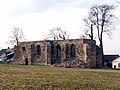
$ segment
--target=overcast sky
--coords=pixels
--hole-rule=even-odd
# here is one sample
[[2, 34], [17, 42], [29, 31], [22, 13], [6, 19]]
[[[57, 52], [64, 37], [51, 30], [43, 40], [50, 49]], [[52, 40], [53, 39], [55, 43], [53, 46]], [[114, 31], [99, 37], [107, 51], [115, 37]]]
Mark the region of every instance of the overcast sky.
[[[41, 40], [45, 37], [43, 36], [48, 33], [48, 30], [52, 28], [57, 26], [62, 28], [63, 29], [67, 30], [70, 35], [71, 38], [76, 39], [74, 38], [79, 38], [80, 33], [80, 29], [81, 31], [83, 27], [83, 18], [86, 16], [89, 9], [92, 5], [98, 4], [113, 4], [117, 6], [120, 4], [116, 3], [116, 0], [0, 0], [0, 48], [6, 48], [9, 46], [5, 43], [8, 41], [8, 37], [10, 36], [11, 30], [13, 30], [13, 27], [18, 27], [22, 28], [27, 39], [27, 40], [31, 41], [36, 40]], [[120, 30], [119, 28], [120, 26], [116, 26], [116, 30], [114, 30], [112, 39], [109, 39], [105, 34], [104, 37], [104, 49], [106, 54], [120, 54]], [[118, 17], [119, 17], [120, 17], [120, 11], [119, 6], [116, 10], [115, 15]], [[117, 23], [120, 23], [120, 19], [118, 18], [117, 18]]]

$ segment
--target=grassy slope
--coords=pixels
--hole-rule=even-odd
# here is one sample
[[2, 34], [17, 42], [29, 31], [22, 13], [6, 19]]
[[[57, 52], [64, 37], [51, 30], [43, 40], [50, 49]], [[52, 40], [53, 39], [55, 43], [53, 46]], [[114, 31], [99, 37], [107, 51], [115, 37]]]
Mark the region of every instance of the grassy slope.
[[63, 68], [47, 66], [31, 66], [13, 65], [0, 65], [0, 90], [38, 90], [120, 90], [120, 70], [116, 70], [98, 69], [88, 69], [70, 68]]

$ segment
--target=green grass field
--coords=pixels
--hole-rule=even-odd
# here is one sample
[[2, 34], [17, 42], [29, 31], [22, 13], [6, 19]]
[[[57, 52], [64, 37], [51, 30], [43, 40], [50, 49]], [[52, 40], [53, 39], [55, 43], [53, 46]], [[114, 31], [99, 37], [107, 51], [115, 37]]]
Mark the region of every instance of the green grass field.
[[48, 66], [33, 66], [15, 65], [0, 65], [0, 90], [120, 90], [120, 70], [101, 69], [89, 69], [71, 68], [64, 68]]

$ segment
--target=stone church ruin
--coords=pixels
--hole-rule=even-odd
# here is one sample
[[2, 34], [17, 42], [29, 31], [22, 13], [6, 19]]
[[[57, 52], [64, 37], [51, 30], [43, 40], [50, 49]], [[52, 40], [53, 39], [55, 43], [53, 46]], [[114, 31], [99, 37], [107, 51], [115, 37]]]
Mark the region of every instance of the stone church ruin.
[[88, 68], [101, 67], [102, 63], [101, 56], [100, 48], [96, 45], [96, 41], [95, 40], [87, 39], [70, 39], [66, 40], [50, 40], [40, 41], [36, 41], [20, 42], [18, 46], [15, 47], [14, 53], [14, 57], [13, 64], [17, 64], [32, 65], [51, 65], [63, 67], [73, 67]]

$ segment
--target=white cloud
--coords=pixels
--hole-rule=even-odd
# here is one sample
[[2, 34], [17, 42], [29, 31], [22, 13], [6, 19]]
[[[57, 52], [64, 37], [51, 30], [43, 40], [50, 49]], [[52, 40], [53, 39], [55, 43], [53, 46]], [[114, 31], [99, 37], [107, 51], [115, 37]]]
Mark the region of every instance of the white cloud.
[[34, 0], [0, 0], [0, 9], [1, 13], [0, 16], [1, 14], [5, 15], [3, 14], [8, 14], [12, 12], [12, 10], [13, 12], [15, 8], [16, 9], [18, 7], [25, 7], [23, 8], [28, 7], [32, 4], [32, 1]]
[[[88, 8], [92, 6], [93, 4], [97, 3], [101, 3], [101, 2], [105, 3], [105, 1], [104, 0], [98, 1], [100, 0], [65, 0], [67, 1], [62, 0], [60, 1], [52, 0], [48, 2], [47, 1], [47, 0], [44, 1], [40, 0], [0, 0], [0, 41], [1, 42], [0, 46], [1, 48], [6, 47], [5, 43], [8, 39], [9, 34], [13, 27], [14, 26], [20, 27], [23, 28], [25, 34], [28, 40], [40, 40], [44, 38], [44, 35], [48, 33], [48, 29], [50, 29], [57, 26], [62, 28], [69, 31], [67, 32], [70, 33], [70, 37], [73, 38], [77, 38], [79, 37], [79, 33], [83, 26], [83, 24], [82, 19], [86, 16]], [[119, 47], [120, 43], [118, 43], [119, 35], [120, 32], [118, 31], [113, 34], [115, 35], [114, 39], [110, 40], [106, 37], [105, 38], [104, 45], [105, 43], [105, 50], [106, 54], [108, 52], [112, 53], [113, 52], [119, 52], [120, 54], [120, 49]], [[119, 16], [118, 11], [119, 13], [119, 9], [116, 13], [118, 17]], [[115, 43], [118, 46], [114, 46]], [[110, 0], [111, 1], [110, 3], [114, 1]], [[117, 49], [118, 47], [119, 49], [119, 50]], [[109, 42], [109, 47], [108, 45]], [[108, 2], [107, 0], [106, 2]], [[117, 32], [117, 36], [116, 34]], [[107, 44], [106, 42], [107, 40]], [[48, 3], [45, 3], [46, 2]]]
[[[25, 13], [17, 17], [7, 16], [5, 18], [7, 17], [7, 19], [4, 19], [3, 23], [2, 21], [2, 26], [4, 26], [0, 28], [5, 31], [2, 31], [0, 32], [4, 34], [1, 34], [1, 38], [5, 38], [4, 39], [0, 39], [1, 42], [3, 42], [1, 46], [2, 47], [6, 45], [4, 45], [7, 40], [11, 30], [12, 30], [13, 26], [15, 26], [23, 28], [23, 29], [28, 40], [40, 40], [44, 38], [44, 35], [48, 33], [48, 29], [50, 29], [57, 26], [62, 27], [64, 29], [68, 30], [68, 31], [71, 35], [71, 37], [76, 38], [79, 36], [78, 34], [80, 26], [81, 26], [81, 22], [82, 18], [86, 15], [84, 15], [86, 11], [85, 9], [76, 8], [72, 8], [74, 7], [68, 5], [68, 6], [63, 5], [63, 7], [61, 7], [61, 2], [58, 6], [54, 6], [54, 7], [48, 9], [47, 11], [43, 12], [33, 12]], [[25, 6], [24, 5], [21, 1], [21, 4], [19, 2], [19, 5]], [[29, 3], [28, 6], [30, 5]], [[8, 11], [10, 11], [9, 9]], [[18, 8], [18, 5], [17, 6]]]
[[[69, 32], [72, 33], [71, 37], [77, 38], [79, 36], [76, 35], [79, 31], [79, 29], [81, 25], [81, 21], [85, 15], [84, 15], [85, 10], [78, 8], [65, 8], [65, 9], [61, 11], [57, 11], [52, 9], [49, 9], [48, 11], [41, 13], [29, 13], [21, 16], [13, 23], [19, 24], [16, 26], [22, 26], [25, 31], [26, 35], [28, 36], [29, 40], [36, 40], [44, 38], [43, 36], [47, 33], [48, 29], [50, 29], [56, 26], [59, 26], [65, 29], [70, 30]], [[32, 35], [34, 32], [35, 37], [31, 37], [31, 33]], [[77, 37], [76, 37], [74, 36], [78, 36]]]

